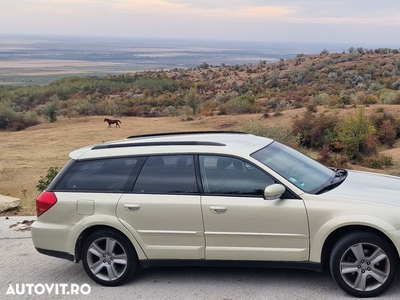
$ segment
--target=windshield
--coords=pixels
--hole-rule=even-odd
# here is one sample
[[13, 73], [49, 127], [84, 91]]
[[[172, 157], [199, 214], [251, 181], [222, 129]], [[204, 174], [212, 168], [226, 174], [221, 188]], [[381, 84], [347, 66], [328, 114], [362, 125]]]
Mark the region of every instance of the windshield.
[[289, 147], [277, 142], [274, 142], [269, 145], [250, 155], [289, 181], [297, 186], [302, 190], [309, 193], [315, 193], [317, 192], [335, 177], [335, 172], [319, 163], [307, 156]]

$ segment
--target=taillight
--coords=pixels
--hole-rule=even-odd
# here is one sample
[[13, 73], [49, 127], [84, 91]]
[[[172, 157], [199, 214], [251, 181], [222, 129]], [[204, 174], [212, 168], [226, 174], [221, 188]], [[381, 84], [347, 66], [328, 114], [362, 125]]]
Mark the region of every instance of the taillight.
[[37, 216], [39, 216], [41, 215], [48, 210], [55, 204], [56, 204], [57, 200], [56, 196], [55, 196], [54, 192], [44, 191], [43, 191], [36, 200], [36, 206]]

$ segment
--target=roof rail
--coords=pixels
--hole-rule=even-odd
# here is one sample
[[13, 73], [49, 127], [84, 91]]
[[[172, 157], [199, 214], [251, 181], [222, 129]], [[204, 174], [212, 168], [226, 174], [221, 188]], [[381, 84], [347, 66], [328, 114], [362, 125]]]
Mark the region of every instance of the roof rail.
[[107, 149], [114, 148], [136, 147], [155, 146], [191, 146], [195, 145], [204, 146], [226, 146], [225, 144], [216, 142], [198, 141], [167, 141], [163, 142], [142, 142], [136, 143], [114, 144], [105, 144], [94, 146], [91, 150]]
[[127, 139], [140, 138], [148, 137], [167, 136], [177, 135], [194, 134], [249, 134], [245, 132], [235, 131], [188, 131], [186, 132], [176, 132], [156, 133], [152, 134], [136, 135], [128, 136]]

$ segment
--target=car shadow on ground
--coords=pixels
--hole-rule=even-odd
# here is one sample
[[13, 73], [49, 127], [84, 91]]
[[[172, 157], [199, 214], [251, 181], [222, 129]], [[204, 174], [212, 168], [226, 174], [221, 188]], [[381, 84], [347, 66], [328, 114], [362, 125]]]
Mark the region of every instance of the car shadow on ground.
[[[235, 268], [227, 267], [223, 268], [213, 267], [176, 267], [168, 268], [159, 267], [142, 270], [132, 281], [126, 284], [133, 288], [138, 285], [155, 290], [164, 288], [166, 284], [175, 288], [169, 289], [170, 293], [189, 293], [184, 295], [200, 299], [202, 294], [205, 299], [212, 299], [213, 297], [221, 299], [334, 299], [349, 299], [353, 298], [342, 291], [335, 283], [329, 271], [317, 272], [308, 270], [288, 269], [260, 268]], [[400, 294], [400, 275], [393, 285], [380, 299], [398, 299]]]
[[[336, 284], [328, 271], [318, 272], [306, 270], [290, 269], [255, 268], [207, 267], [158, 267], [142, 270], [130, 281], [119, 287], [107, 287], [96, 284], [86, 275], [81, 264], [75, 264], [56, 259], [54, 261], [46, 263], [35, 276], [39, 283], [44, 273], [53, 278], [54, 282], [88, 283], [91, 287], [90, 299], [98, 297], [102, 299], [108, 299], [117, 295], [126, 296], [132, 299], [171, 299], [175, 300], [182, 299], [207, 300], [222, 299], [226, 300], [259, 299], [319, 299], [355, 299], [342, 291]], [[400, 275], [389, 290], [378, 299], [399, 299], [400, 291]]]

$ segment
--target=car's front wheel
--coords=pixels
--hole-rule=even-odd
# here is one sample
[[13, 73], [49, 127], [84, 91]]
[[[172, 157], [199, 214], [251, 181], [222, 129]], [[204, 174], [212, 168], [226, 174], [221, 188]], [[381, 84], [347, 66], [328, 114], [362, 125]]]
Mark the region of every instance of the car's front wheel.
[[111, 230], [104, 229], [96, 232], [90, 235], [84, 242], [82, 250], [82, 264], [87, 274], [96, 282], [102, 285], [109, 286], [117, 286], [122, 284], [129, 280], [134, 274], [138, 268], [138, 262], [135, 250], [129, 240], [121, 233]]
[[332, 251], [330, 259], [330, 267], [331, 273], [335, 281], [344, 291], [353, 296], [360, 297], [374, 297], [379, 295], [386, 291], [391, 285], [395, 279], [397, 272], [398, 256], [392, 245], [381, 237], [375, 234], [367, 232], [354, 232], [346, 235], [337, 242]]

